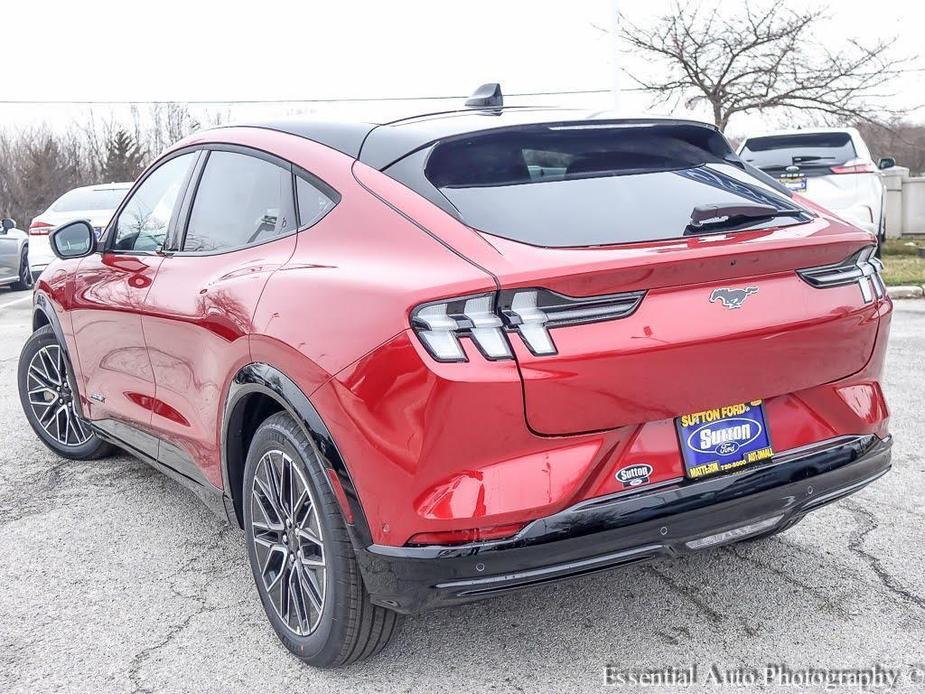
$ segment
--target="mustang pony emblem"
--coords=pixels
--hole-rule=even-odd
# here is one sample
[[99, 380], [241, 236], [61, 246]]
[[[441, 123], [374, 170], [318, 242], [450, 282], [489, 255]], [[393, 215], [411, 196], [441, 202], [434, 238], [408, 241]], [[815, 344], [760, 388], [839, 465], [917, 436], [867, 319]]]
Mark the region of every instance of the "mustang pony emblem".
[[742, 289], [720, 288], [713, 290], [709, 300], [711, 304], [721, 300], [726, 309], [736, 309], [740, 308], [748, 296], [759, 291], [757, 287], [749, 287]]

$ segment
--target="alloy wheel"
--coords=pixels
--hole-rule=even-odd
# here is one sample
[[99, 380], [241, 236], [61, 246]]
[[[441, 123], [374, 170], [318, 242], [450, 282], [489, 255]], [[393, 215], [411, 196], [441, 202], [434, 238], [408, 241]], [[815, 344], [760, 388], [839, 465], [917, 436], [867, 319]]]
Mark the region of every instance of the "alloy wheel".
[[66, 359], [59, 345], [54, 344], [43, 347], [36, 352], [30, 361], [27, 374], [28, 401], [33, 414], [46, 433], [62, 446], [75, 447], [84, 444], [91, 438], [92, 434], [87, 424], [82, 421], [75, 408], [75, 396], [69, 385]]
[[304, 471], [289, 455], [279, 449], [264, 453], [257, 465], [253, 480], [251, 500], [251, 525], [254, 547], [259, 566], [261, 580], [276, 613], [289, 630], [300, 636], [308, 635], [316, 629], [324, 608], [326, 580], [324, 540], [315, 501]]

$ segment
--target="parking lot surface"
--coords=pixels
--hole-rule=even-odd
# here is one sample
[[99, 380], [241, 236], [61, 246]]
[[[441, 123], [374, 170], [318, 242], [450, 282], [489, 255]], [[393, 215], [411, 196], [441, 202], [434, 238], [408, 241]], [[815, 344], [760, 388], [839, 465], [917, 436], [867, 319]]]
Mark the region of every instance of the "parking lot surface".
[[[232, 692], [412, 692], [575, 692], [604, 690], [604, 667], [686, 667], [697, 663], [701, 673], [715, 664], [724, 671], [781, 664], [793, 669], [886, 667], [903, 671], [892, 691], [924, 692], [909, 668], [925, 660], [925, 431], [923, 416], [925, 373], [925, 301], [897, 302], [885, 381], [895, 439], [893, 471], [861, 493], [821, 510], [779, 537], [705, 552], [684, 559], [624, 569], [475, 604], [408, 618], [391, 646], [374, 659], [340, 671], [318, 671], [303, 666], [278, 643], [262, 611], [246, 560], [242, 531], [224, 525], [184, 488], [128, 456], [86, 463], [61, 460], [39, 445], [21, 411], [14, 383], [19, 351], [29, 331], [31, 305], [24, 295], [0, 290], [0, 589], [0, 692], [134, 692], [157, 691]], [[715, 691], [745, 691], [745, 686], [726, 686]]]

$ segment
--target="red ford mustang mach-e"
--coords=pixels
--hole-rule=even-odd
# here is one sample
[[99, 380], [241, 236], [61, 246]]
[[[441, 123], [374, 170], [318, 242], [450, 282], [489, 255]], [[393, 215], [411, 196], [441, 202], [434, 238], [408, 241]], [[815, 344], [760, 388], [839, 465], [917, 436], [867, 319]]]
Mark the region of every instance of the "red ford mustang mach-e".
[[86, 221], [66, 224], [51, 237], [58, 259], [42, 274], [35, 291], [34, 332], [21, 354], [19, 385], [24, 412], [43, 443], [64, 457], [91, 460], [120, 447], [162, 469], [242, 527], [258, 592], [271, 623], [286, 647], [312, 665], [336, 666], [372, 655], [391, 638], [400, 614], [472, 600], [531, 585], [780, 532], [816, 508], [858, 490], [890, 469], [890, 440], [880, 382], [891, 309], [880, 278], [874, 237], [800, 198], [739, 159], [715, 127], [675, 120], [618, 120], [574, 111], [500, 107], [489, 99], [483, 107], [380, 123], [282, 122], [208, 130], [180, 142], [144, 172], [98, 241]]

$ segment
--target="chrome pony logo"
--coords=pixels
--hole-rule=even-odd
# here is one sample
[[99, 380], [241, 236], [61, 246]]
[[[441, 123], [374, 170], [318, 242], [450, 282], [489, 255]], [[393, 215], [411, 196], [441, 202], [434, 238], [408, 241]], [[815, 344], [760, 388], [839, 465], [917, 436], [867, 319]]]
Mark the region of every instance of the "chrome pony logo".
[[748, 287], [743, 289], [721, 288], [713, 290], [709, 299], [710, 303], [715, 303], [719, 301], [728, 309], [737, 309], [741, 307], [749, 295], [757, 293], [759, 291], [757, 287]]

